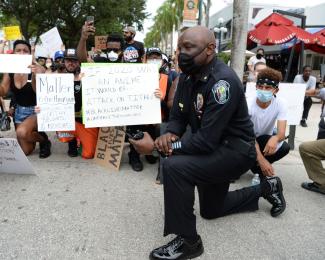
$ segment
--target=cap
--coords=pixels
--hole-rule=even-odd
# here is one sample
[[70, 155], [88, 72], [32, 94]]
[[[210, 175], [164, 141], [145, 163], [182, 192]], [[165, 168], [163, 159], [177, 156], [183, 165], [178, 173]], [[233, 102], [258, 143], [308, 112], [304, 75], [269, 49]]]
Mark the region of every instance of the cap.
[[55, 52], [54, 59], [55, 60], [59, 58], [64, 58], [64, 52], [60, 50], [60, 51]]
[[76, 54], [76, 49], [66, 49], [64, 53], [64, 58], [67, 59], [73, 59], [78, 60], [77, 53]]
[[136, 31], [134, 27], [132, 26], [126, 26], [123, 30], [123, 32], [130, 32], [134, 34], [135, 36], [136, 32]]
[[151, 54], [156, 53], [160, 55], [162, 54], [162, 50], [161, 52], [160, 48], [156, 47], [149, 47], [147, 50], [146, 55], [150, 55]]

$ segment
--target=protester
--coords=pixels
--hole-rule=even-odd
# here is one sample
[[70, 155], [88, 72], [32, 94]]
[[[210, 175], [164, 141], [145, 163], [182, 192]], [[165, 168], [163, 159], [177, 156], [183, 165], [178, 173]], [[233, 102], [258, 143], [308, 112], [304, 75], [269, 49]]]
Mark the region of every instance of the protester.
[[[47, 158], [51, 153], [51, 144], [46, 133], [37, 131], [37, 118], [35, 114], [36, 96], [36, 90], [35, 73], [44, 73], [44, 68], [38, 65], [31, 65], [32, 74], [4, 74], [0, 87], [0, 96], [4, 96], [11, 90], [15, 98], [16, 106], [14, 117], [14, 121], [16, 125], [16, 132], [18, 141], [22, 149], [26, 155], [31, 154], [35, 148], [37, 142], [41, 143], [40, 144], [39, 158]], [[14, 53], [22, 55], [31, 54], [31, 47], [29, 43], [23, 40], [16, 40], [14, 43]]]
[[253, 56], [248, 60], [247, 65], [249, 73], [248, 80], [249, 81], [254, 81], [254, 68], [255, 64], [261, 62], [266, 64], [266, 61], [264, 57], [264, 49], [262, 48], [258, 48], [257, 50], [257, 54]]
[[[256, 137], [256, 141], [255, 145], [257, 154], [257, 159], [256, 163], [251, 170], [255, 173], [259, 174], [261, 178], [276, 176], [272, 163], [279, 160], [288, 154], [290, 150], [290, 146], [284, 141], [285, 137], [287, 118], [287, 108], [284, 101], [275, 95], [279, 92], [279, 83], [282, 79], [282, 76], [280, 72], [267, 67], [259, 72], [256, 85], [257, 97], [247, 102], [250, 116], [254, 126], [254, 132]], [[272, 208], [271, 213], [272, 216], [276, 216], [280, 214], [284, 211], [286, 205], [278, 202], [277, 206]], [[274, 132], [274, 126], [277, 126], [275, 134]]]
[[116, 33], [111, 33], [113, 34], [108, 35], [106, 43], [106, 49], [104, 53], [101, 54], [104, 56], [97, 56], [93, 58], [94, 62], [101, 62], [116, 63], [120, 63], [122, 62], [124, 43], [122, 36]]
[[134, 38], [136, 34], [135, 28], [131, 26], [126, 26], [123, 31], [125, 42], [126, 42], [125, 47], [123, 51], [123, 58], [124, 62], [131, 63], [141, 63], [145, 52], [143, 43], [138, 41], [135, 41]]
[[260, 71], [265, 70], [263, 69], [267, 68], [266, 64], [263, 62], [257, 62], [254, 66], [254, 80], [253, 78], [252, 82], [256, 82], [257, 80], [258, 75]]
[[[215, 38], [213, 33], [205, 27], [197, 26], [185, 30], [178, 40], [179, 65], [183, 73], [180, 78], [166, 133], [153, 141], [147, 133], [143, 139], [138, 141], [131, 141], [140, 153], [149, 154], [156, 149], [169, 156], [163, 163], [165, 214], [165, 222], [164, 235], [177, 234], [176, 238], [169, 243], [152, 251], [149, 259], [185, 259], [197, 257], [203, 253], [203, 245], [201, 239], [196, 230], [196, 220], [193, 211], [195, 185], [199, 189], [200, 215], [208, 220], [234, 213], [257, 210], [259, 197], [263, 196], [272, 202], [273, 207], [278, 203], [270, 198], [274, 196], [284, 201], [281, 182], [278, 176], [262, 180], [261, 184], [234, 191], [228, 191], [230, 180], [243, 174], [253, 166], [256, 160], [256, 155], [253, 126], [249, 118], [248, 111], [241, 82], [233, 71], [215, 57]], [[191, 125], [191, 131], [186, 131], [187, 125]]]
[[313, 92], [316, 86], [316, 78], [313, 76], [311, 76], [311, 66], [307, 65], [303, 67], [303, 74], [299, 74], [295, 76], [294, 83], [301, 83], [306, 84], [306, 88], [305, 97], [303, 105], [304, 107], [301, 122], [300, 120], [300, 125], [303, 127], [307, 127], [307, 123], [306, 122], [308, 117], [309, 111], [312, 105], [312, 98], [308, 95], [312, 92]]
[[63, 73], [65, 71], [64, 58], [64, 52], [62, 50], [58, 50], [60, 51], [55, 52], [54, 57], [54, 62], [53, 67], [54, 65], [54, 71], [56, 71], [58, 73]]
[[94, 157], [96, 147], [97, 143], [98, 132], [98, 128], [86, 128], [82, 123], [82, 88], [80, 78], [80, 64], [78, 60], [77, 54], [75, 49], [67, 49], [64, 53], [64, 63], [67, 73], [74, 73], [74, 86], [75, 108], [75, 131], [59, 132], [58, 133], [59, 140], [63, 142], [68, 142], [68, 154], [70, 157], [74, 157], [78, 156], [78, 145], [77, 138], [82, 146], [82, 151], [81, 156], [85, 159], [90, 159]]

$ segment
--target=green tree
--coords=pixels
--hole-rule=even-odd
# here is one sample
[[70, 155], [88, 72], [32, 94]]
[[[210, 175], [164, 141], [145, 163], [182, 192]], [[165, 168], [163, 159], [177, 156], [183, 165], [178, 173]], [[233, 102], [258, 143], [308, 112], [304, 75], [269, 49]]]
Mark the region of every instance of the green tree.
[[139, 0], [135, 1], [129, 0], [81, 0], [77, 1], [65, 0], [32, 0], [24, 2], [20, 0], [1, 0], [0, 7], [2, 17], [10, 18], [14, 18], [20, 26], [24, 37], [27, 41], [32, 37], [36, 37], [55, 26], [57, 26], [64, 42], [69, 46], [75, 46], [80, 36], [79, 32], [85, 20], [87, 15], [92, 15], [95, 17], [96, 35], [107, 34], [114, 31], [121, 31], [123, 25], [128, 25], [135, 24], [138, 29], [142, 29], [142, 23], [148, 14], [144, 13], [146, 0]]

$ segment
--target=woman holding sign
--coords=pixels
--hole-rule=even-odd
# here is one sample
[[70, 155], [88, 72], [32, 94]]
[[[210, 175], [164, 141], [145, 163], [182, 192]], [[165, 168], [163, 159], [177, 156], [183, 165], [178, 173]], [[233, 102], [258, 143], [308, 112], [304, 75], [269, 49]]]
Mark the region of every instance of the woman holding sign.
[[[20, 145], [25, 154], [28, 155], [32, 153], [36, 146], [36, 142], [40, 142], [40, 147], [39, 158], [46, 158], [51, 155], [50, 147], [51, 149], [51, 144], [46, 133], [37, 131], [37, 119], [35, 114], [36, 98], [36, 87], [33, 80], [32, 84], [32, 76], [35, 77], [35, 73], [43, 73], [44, 69], [38, 65], [30, 65], [32, 74], [11, 73], [7, 73], [3, 75], [3, 79], [0, 85], [0, 96], [6, 96], [10, 89], [13, 94], [17, 104], [15, 112], [15, 118], [14, 118], [16, 130], [17, 138]], [[14, 43], [14, 54], [25, 55], [31, 55], [31, 45], [27, 42], [23, 40], [16, 40]]]

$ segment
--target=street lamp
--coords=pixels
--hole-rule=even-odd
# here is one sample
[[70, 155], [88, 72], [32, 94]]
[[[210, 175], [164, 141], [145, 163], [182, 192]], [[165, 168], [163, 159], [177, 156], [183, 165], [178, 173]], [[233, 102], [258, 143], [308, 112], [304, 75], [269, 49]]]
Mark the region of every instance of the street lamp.
[[214, 32], [218, 34], [218, 53], [222, 52], [221, 51], [221, 35], [222, 33], [226, 33], [227, 32], [227, 28], [222, 26], [224, 22], [224, 19], [223, 18], [219, 18], [218, 21], [218, 25], [214, 28]]

